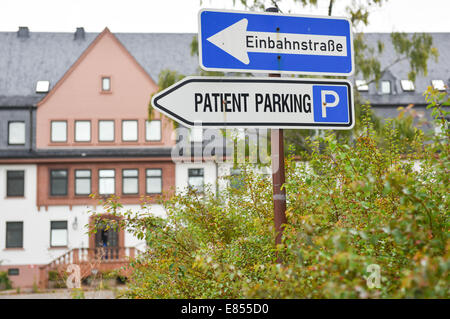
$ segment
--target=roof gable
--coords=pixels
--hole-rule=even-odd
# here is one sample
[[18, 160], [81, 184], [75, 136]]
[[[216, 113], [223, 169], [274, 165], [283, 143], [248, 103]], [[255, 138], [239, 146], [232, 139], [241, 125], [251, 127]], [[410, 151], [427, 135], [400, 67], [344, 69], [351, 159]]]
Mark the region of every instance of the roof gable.
[[114, 35], [110, 30], [106, 27], [91, 43], [87, 48], [81, 55], [70, 67], [44, 98], [36, 104], [39, 106], [45, 103], [51, 97], [72, 73], [89, 55], [102, 40], [106, 37], [110, 37], [118, 46], [120, 50], [125, 53], [142, 73], [153, 83], [155, 83], [151, 77], [146, 71], [136, 60], [123, 45]]
[[[31, 32], [27, 38], [19, 38], [16, 32], [0, 32], [0, 106], [15, 106], [26, 102], [28, 106], [37, 104], [46, 94], [36, 92], [36, 83], [40, 80], [50, 81], [50, 92], [101, 33], [92, 33], [86, 32], [83, 39], [74, 40], [74, 33], [48, 32]], [[108, 30], [135, 61], [150, 77], [156, 81], [161, 70], [166, 69], [172, 69], [184, 74], [195, 74], [198, 66], [197, 58], [191, 56], [189, 46], [195, 34], [139, 33], [112, 33]]]

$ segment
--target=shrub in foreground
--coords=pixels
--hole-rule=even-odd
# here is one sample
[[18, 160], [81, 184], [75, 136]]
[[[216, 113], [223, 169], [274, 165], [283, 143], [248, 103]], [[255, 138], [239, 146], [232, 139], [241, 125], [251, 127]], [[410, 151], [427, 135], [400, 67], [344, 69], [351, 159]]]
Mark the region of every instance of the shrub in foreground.
[[[286, 161], [287, 223], [282, 246], [274, 247], [272, 188], [271, 180], [247, 165], [242, 166], [241, 187], [224, 189], [217, 195], [208, 188], [201, 194], [191, 190], [162, 202], [167, 211], [167, 219], [154, 217], [148, 205], [144, 203], [140, 212], [121, 212], [121, 205], [115, 201], [106, 203], [110, 210], [125, 217], [111, 227], [122, 227], [148, 242], [148, 251], [129, 265], [133, 270], [126, 295], [131, 298], [411, 298], [449, 298], [449, 292], [449, 187], [449, 130], [445, 125], [441, 134], [426, 144], [424, 132], [416, 129], [406, 145], [400, 138], [396, 126], [388, 120], [383, 130], [384, 136], [379, 136], [373, 129], [367, 111], [363, 123], [363, 129], [354, 140], [338, 141], [334, 132], [329, 132], [322, 138], [309, 142], [310, 154], [304, 154], [305, 162], [297, 162], [290, 158]], [[443, 114], [439, 104], [442, 98], [435, 93], [428, 100], [439, 116]], [[373, 288], [367, 285], [374, 273], [373, 269], [379, 269], [380, 279]], [[277, 252], [283, 259], [282, 265], [275, 262]]]

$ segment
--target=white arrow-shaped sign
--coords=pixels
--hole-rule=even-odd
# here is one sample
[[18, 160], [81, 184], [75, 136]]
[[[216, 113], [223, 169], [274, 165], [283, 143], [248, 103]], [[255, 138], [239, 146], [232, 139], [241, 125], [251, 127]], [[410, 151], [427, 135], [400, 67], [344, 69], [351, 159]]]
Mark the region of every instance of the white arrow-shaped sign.
[[268, 78], [202, 77], [187, 77], [155, 95], [152, 100], [153, 107], [181, 124], [189, 126], [201, 125], [205, 127], [238, 127], [283, 128], [315, 128], [349, 129], [353, 127], [354, 117], [352, 98], [352, 90], [350, 82], [343, 80], [312, 79]]
[[250, 63], [248, 52], [307, 55], [336, 56], [347, 56], [347, 42], [345, 36], [303, 34], [272, 32], [263, 32], [247, 31], [248, 19], [244, 18], [210, 37], [207, 40], [246, 65]]

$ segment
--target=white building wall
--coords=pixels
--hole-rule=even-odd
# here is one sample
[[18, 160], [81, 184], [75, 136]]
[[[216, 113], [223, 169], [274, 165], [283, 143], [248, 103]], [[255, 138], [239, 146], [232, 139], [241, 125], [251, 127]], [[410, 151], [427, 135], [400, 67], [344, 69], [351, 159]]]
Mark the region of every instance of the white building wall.
[[[205, 185], [207, 184], [211, 185], [212, 190], [215, 192], [217, 185], [219, 190], [224, 189], [229, 185], [229, 180], [225, 177], [230, 176], [231, 170], [234, 166], [232, 162], [226, 162], [217, 163], [214, 161], [209, 161], [205, 162], [194, 163], [190, 162], [176, 162], [176, 188], [177, 192], [181, 192], [185, 190], [188, 186], [188, 168], [204, 168], [204, 175]], [[259, 168], [255, 167], [256, 171], [261, 174], [267, 174], [271, 175], [271, 170], [270, 165], [269, 167]]]
[[[0, 165], [0, 265], [15, 265], [46, 264], [73, 248], [89, 248], [88, 226], [90, 213], [95, 209], [91, 206], [73, 206], [71, 210], [68, 206], [49, 206], [47, 211], [43, 206], [39, 211], [36, 205], [36, 165]], [[25, 190], [23, 198], [6, 198], [6, 174], [7, 170], [25, 170]], [[50, 229], [51, 221], [68, 221], [68, 248], [50, 248]], [[6, 222], [12, 222], [19, 221], [23, 222], [23, 248], [6, 248]], [[141, 250], [145, 249], [146, 244], [144, 240], [139, 240], [130, 233], [125, 232], [124, 247], [135, 247]], [[152, 205], [149, 211], [157, 216], [165, 216], [164, 208], [160, 205]], [[140, 209], [140, 205], [124, 205], [123, 211], [131, 210], [136, 211]], [[102, 213], [102, 207], [96, 206], [96, 212]]]
[[[140, 240], [133, 235], [133, 234], [129, 232], [125, 232], [125, 236], [124, 243], [125, 247], [135, 247], [142, 252], [146, 250], [146, 244], [145, 240]], [[162, 205], [158, 205], [154, 204], [156, 205], [151, 205], [149, 212], [155, 216], [160, 217], [166, 217], [166, 213], [164, 208]], [[124, 209], [123, 211], [131, 210], [134, 212], [140, 211], [141, 209], [140, 205], [124, 205]]]
[[233, 167], [233, 164], [231, 163], [224, 162], [218, 164], [218, 184], [219, 190], [225, 189], [227, 188], [229, 184], [229, 180], [223, 177], [229, 176]]
[[175, 173], [176, 179], [176, 191], [181, 192], [185, 191], [188, 186], [188, 169], [193, 168], [204, 168], [204, 182], [205, 186], [210, 184], [212, 192], [215, 192], [216, 188], [216, 184], [217, 174], [216, 169], [217, 167], [215, 161], [209, 161], [205, 162], [176, 162], [176, 169]]
[[[29, 264], [31, 260], [38, 260], [39, 254], [36, 249], [44, 240], [42, 233], [40, 229], [43, 225], [37, 213], [36, 202], [36, 165], [31, 165], [0, 165], [0, 261], [2, 265], [15, 264]], [[23, 221], [23, 249], [6, 249], [6, 222], [14, 222], [17, 221]], [[7, 170], [24, 170], [24, 197], [7, 197]]]
[[[229, 186], [230, 181], [225, 177], [229, 177], [231, 174], [231, 170], [234, 166], [233, 163], [228, 162], [224, 162], [219, 164], [218, 173], [219, 183], [218, 181], [219, 189], [223, 189]], [[250, 166], [246, 168], [248, 169], [252, 169], [255, 173], [259, 174], [268, 175], [271, 179], [272, 171], [272, 170], [270, 166], [263, 167], [255, 166]]]

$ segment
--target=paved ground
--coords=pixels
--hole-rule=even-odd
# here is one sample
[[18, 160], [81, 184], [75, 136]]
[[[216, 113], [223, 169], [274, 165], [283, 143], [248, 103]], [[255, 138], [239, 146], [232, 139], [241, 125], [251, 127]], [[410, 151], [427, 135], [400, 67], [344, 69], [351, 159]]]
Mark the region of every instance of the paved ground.
[[[65, 289], [58, 289], [58, 290], [41, 293], [25, 293], [17, 294], [15, 290], [6, 291], [0, 294], [0, 299], [73, 299], [71, 292], [71, 290]], [[84, 299], [115, 299], [116, 295], [115, 291], [111, 290], [98, 290], [96, 291], [93, 290], [89, 291], [84, 291]]]

